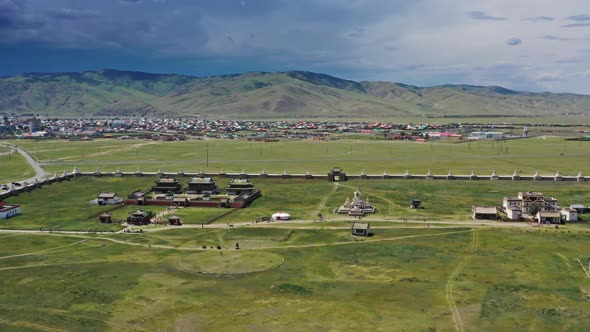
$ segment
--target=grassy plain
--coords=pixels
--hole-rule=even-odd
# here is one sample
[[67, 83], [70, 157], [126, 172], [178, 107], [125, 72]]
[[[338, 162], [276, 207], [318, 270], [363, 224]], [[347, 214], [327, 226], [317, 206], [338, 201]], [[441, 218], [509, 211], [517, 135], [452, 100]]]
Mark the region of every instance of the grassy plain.
[[575, 175], [581, 170], [590, 174], [590, 142], [568, 141], [558, 137], [541, 137], [503, 142], [484, 141], [467, 143], [445, 142], [423, 143], [369, 140], [342, 140], [322, 142], [304, 141], [284, 141], [273, 143], [223, 140], [172, 142], [158, 142], [138, 140], [125, 141], [109, 139], [86, 142], [28, 141], [18, 141], [19, 145], [31, 153], [49, 172], [66, 170], [70, 171], [76, 166], [85, 171], [93, 171], [98, 167], [104, 171], [115, 171], [118, 167], [125, 171], [156, 171], [160, 169], [170, 172], [176, 172], [180, 170], [196, 172], [200, 170], [238, 172], [244, 169], [249, 172], [259, 172], [264, 169], [269, 172], [305, 173], [308, 169], [315, 173], [324, 174], [333, 166], [343, 167], [347, 172], [359, 174], [363, 168], [370, 174], [382, 174], [384, 170], [394, 173], [403, 173], [407, 170], [415, 174], [425, 174], [429, 169], [438, 174], [446, 174], [450, 169], [457, 174], [468, 174], [473, 170], [479, 174], [491, 174], [493, 170], [510, 175], [516, 170], [532, 175], [537, 170], [551, 176], [558, 170], [563, 174]]
[[5, 154], [3, 155], [0, 150], [0, 184], [9, 183], [9, 182], [27, 179], [35, 176], [35, 172], [29, 165], [25, 159], [19, 153]]
[[[181, 331], [189, 330], [326, 331], [334, 330], [482, 331], [584, 331], [590, 326], [590, 268], [590, 231], [574, 224], [555, 229], [477, 227], [468, 220], [472, 205], [500, 205], [502, 198], [524, 190], [540, 191], [557, 198], [563, 207], [573, 203], [590, 205], [590, 183], [539, 181], [358, 180], [335, 184], [327, 181], [296, 179], [252, 179], [263, 195], [250, 206], [216, 222], [241, 224], [253, 222], [256, 217], [286, 210], [298, 221], [316, 219], [319, 211], [330, 221], [325, 223], [274, 223], [228, 229], [213, 224], [200, 228], [174, 228], [140, 234], [37, 234], [0, 232], [0, 331], [44, 330]], [[430, 144], [360, 141], [255, 143], [227, 141], [209, 141], [210, 169], [234, 171], [257, 169], [326, 172], [331, 164], [340, 166], [355, 174], [363, 167], [370, 173], [413, 171], [425, 173], [428, 168], [441, 174], [451, 168], [457, 173], [511, 172], [516, 168], [524, 172], [575, 174], [588, 168], [590, 144], [551, 138], [494, 143]], [[88, 204], [101, 191], [115, 191], [122, 197], [137, 189], [149, 189], [154, 177], [84, 177], [53, 184], [6, 200], [21, 205], [23, 214], [0, 222], [1, 229], [120, 230], [120, 225], [98, 225], [95, 217], [106, 208]], [[205, 142], [161, 143], [109, 140], [88, 142], [19, 142], [50, 170], [76, 165], [86, 170], [102, 169], [151, 170], [177, 168], [196, 171], [203, 167]], [[375, 215], [364, 218], [371, 221], [373, 237], [363, 239], [350, 237], [349, 218], [333, 212], [358, 187], [378, 209]], [[201, 224], [229, 210], [213, 208], [188, 208], [175, 211], [186, 224]], [[463, 226], [391, 223], [403, 219], [432, 221], [449, 220], [464, 222]], [[113, 208], [114, 220], [123, 220], [135, 206]], [[425, 209], [411, 210], [408, 205], [411, 198], [421, 197]], [[223, 188], [229, 179], [217, 178], [218, 185]], [[147, 207], [156, 213], [164, 207]]]
[[[590, 235], [584, 232], [569, 233], [563, 230], [513, 230], [491, 229], [474, 232], [467, 229], [399, 229], [377, 230], [375, 237], [357, 242], [344, 230], [298, 230], [256, 228], [225, 230], [178, 230], [132, 236], [129, 244], [112, 242], [107, 238], [20, 234], [0, 234], [0, 327], [4, 331], [65, 329], [70, 330], [248, 330], [271, 331], [288, 329], [296, 331], [321, 330], [397, 330], [440, 331], [455, 330], [458, 323], [466, 330], [554, 331], [585, 330], [590, 324], [590, 286], [577, 257], [587, 265], [590, 246]], [[201, 244], [208, 241], [232, 248], [235, 241], [240, 241], [240, 255], [231, 249], [200, 251]], [[178, 246], [180, 250], [159, 248], [159, 241]], [[192, 271], [191, 266], [219, 273], [203, 274]], [[259, 267], [260, 272], [237, 275], [223, 273], [237, 273]], [[115, 240], [123, 235], [112, 235]]]

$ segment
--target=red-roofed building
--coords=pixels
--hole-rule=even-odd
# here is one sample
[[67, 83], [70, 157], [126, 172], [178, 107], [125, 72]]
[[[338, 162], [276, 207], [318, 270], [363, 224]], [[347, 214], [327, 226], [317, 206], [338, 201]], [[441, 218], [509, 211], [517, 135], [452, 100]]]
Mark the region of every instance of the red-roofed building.
[[7, 219], [13, 216], [17, 215], [21, 213], [19, 205], [11, 205], [6, 203], [2, 201], [0, 201], [0, 219]]

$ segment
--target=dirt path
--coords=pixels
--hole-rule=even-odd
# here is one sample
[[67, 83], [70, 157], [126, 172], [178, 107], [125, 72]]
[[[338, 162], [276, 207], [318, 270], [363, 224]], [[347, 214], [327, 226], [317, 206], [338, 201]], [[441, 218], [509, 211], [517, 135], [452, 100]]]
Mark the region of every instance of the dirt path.
[[18, 257], [30, 256], [33, 255], [44, 254], [56, 251], [59, 249], [62, 249], [68, 247], [77, 245], [82, 243], [88, 240], [89, 239], [86, 239], [70, 244], [42, 250], [28, 253], [17, 254], [6, 256], [0, 257], [0, 260]]
[[315, 212], [314, 211], [314, 216], [316, 216], [321, 213], [321, 210], [324, 209], [325, 206], [328, 200], [333, 194], [337, 192], [339, 184], [338, 182], [334, 182], [332, 189], [328, 194], [324, 195], [324, 196], [320, 202]]
[[[417, 235], [399, 236], [390, 238], [368, 239], [361, 241], [357, 241], [353, 240], [349, 241], [343, 241], [328, 243], [320, 243], [296, 245], [277, 246], [250, 248], [243, 248], [249, 250], [287, 249], [300, 248], [321, 247], [352, 244], [373, 243], [392, 241], [415, 238], [426, 237], [442, 236], [446, 235], [473, 232], [472, 228], [467, 230], [454, 231]], [[204, 249], [200, 247], [177, 247], [166, 245], [161, 245], [138, 243], [132, 242], [125, 240], [121, 240], [105, 237], [91, 237], [75, 234], [45, 233], [48, 235], [70, 237], [81, 238], [87, 240], [100, 240], [107, 241], [119, 244], [149, 248], [188, 251], [205, 251], [211, 249]], [[82, 264], [80, 263], [72, 263], [75, 264]], [[4, 268], [0, 270], [4, 270], [7, 268]]]
[[1, 319], [0, 320], [0, 324], [8, 325], [13, 326], [31, 329], [34, 330], [44, 331], [51, 332], [57, 331], [58, 332], [66, 331], [67, 330], [53, 328], [25, 321], [12, 321]]
[[576, 259], [582, 268], [586, 276], [586, 278], [590, 279], [590, 272], [587, 270], [586, 269], [583, 264], [579, 258]]
[[75, 314], [70, 311], [65, 310], [42, 308], [26, 306], [16, 306], [6, 305], [0, 304], [0, 308], [5, 308], [9, 310], [11, 309], [16, 310], [35, 311], [45, 313], [47, 313], [59, 316], [71, 318], [78, 320], [86, 319], [87, 320], [91, 320], [103, 323], [111, 327], [121, 330], [126, 330], [126, 327], [104, 320], [83, 314]]
[[453, 295], [453, 290], [454, 282], [459, 275], [472, 257], [477, 249], [479, 245], [479, 233], [476, 229], [472, 234], [472, 239], [468, 254], [464, 257], [448, 279], [446, 286], [445, 296], [449, 306], [449, 310], [451, 311], [453, 320], [455, 326], [455, 330], [459, 332], [464, 332], [464, 326], [463, 321], [461, 317], [460, 312], [457, 307], [456, 302]]
[[[158, 143], [156, 142], [143, 142], [145, 143], [140, 143], [127, 146], [120, 147], [106, 151], [97, 152], [86, 155], [84, 155], [82, 159], [101, 156], [111, 154], [118, 151], [131, 150], [147, 145], [152, 145]], [[59, 158], [44, 162], [44, 164], [49, 163], [54, 163], [58, 161], [65, 161], [73, 159], [79, 159], [82, 157], [78, 155], [76, 156], [72, 156]]]

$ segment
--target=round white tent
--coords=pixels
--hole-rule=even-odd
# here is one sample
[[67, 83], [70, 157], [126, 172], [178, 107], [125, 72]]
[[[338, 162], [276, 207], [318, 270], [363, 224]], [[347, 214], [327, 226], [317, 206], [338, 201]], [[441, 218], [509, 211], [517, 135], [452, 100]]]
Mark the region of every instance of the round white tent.
[[276, 221], [279, 220], [289, 220], [291, 219], [291, 215], [285, 212], [277, 212], [271, 216], [272, 219]]

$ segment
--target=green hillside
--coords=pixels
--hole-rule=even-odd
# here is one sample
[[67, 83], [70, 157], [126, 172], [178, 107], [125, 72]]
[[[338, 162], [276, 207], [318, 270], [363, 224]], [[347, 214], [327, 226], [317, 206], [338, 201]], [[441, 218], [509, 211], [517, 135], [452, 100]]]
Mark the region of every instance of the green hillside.
[[241, 75], [201, 77], [108, 70], [77, 73], [60, 73], [50, 74], [34, 73], [11, 77], [0, 78], [0, 113], [78, 116], [222, 116], [239, 118], [254, 117], [315, 117], [330, 118], [367, 117], [466, 116], [495, 116], [510, 115], [533, 116], [590, 115], [590, 96], [565, 94], [517, 92], [500, 87], [486, 87], [459, 85], [449, 85], [430, 87], [419, 87], [397, 83], [383, 82], [358, 82], [336, 78], [329, 75], [295, 71], [282, 73], [253, 72]]

